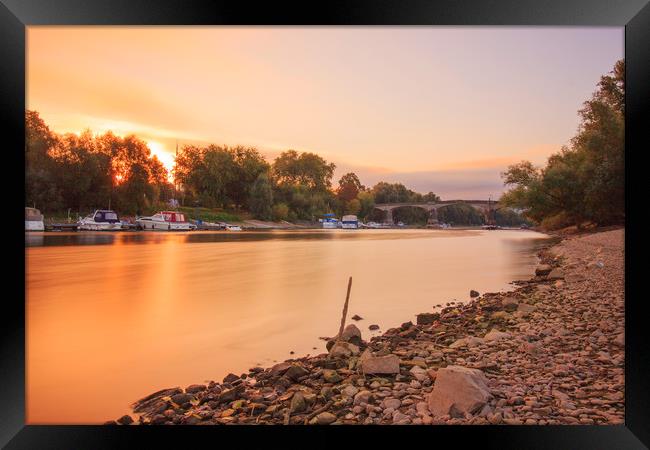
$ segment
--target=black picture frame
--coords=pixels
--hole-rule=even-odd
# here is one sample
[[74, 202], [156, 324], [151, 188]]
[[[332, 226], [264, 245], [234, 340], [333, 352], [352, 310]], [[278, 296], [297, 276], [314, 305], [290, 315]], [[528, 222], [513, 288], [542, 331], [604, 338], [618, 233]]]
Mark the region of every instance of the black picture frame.
[[[5, 127], [4, 167], [24, 186], [24, 176], [18, 172], [24, 165], [25, 57], [25, 27], [31, 25], [423, 25], [494, 25], [625, 26], [626, 88], [626, 367], [625, 426], [532, 426], [344, 427], [257, 427], [252, 431], [247, 427], [170, 427], [45, 426], [25, 425], [25, 354], [24, 263], [24, 247], [20, 237], [7, 240], [4, 248], [11, 247], [8, 282], [12, 290], [5, 289], [1, 318], [0, 444], [9, 448], [91, 448], [181, 446], [193, 446], [197, 436], [217, 444], [225, 445], [225, 436], [243, 440], [271, 438], [308, 447], [327, 438], [321, 433], [346, 435], [330, 437], [330, 445], [349, 445], [351, 435], [382, 440], [389, 434], [398, 434], [409, 443], [416, 439], [435, 446], [451, 441], [456, 446], [474, 442], [482, 448], [568, 448], [575, 449], [646, 448], [650, 443], [648, 376], [650, 354], [643, 303], [649, 301], [640, 295], [646, 239], [642, 231], [643, 192], [641, 155], [647, 150], [650, 95], [650, 5], [647, 0], [425, 0], [285, 1], [263, 2], [212, 0], [0, 0], [0, 92], [0, 121]], [[8, 215], [16, 233], [23, 233], [23, 226], [19, 221], [25, 201], [10, 188], [5, 198], [11, 205]]]

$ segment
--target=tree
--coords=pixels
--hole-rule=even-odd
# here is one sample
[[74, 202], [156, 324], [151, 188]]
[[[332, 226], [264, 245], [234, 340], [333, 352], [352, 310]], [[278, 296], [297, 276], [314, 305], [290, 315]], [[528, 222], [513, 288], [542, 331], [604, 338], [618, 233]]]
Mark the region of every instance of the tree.
[[357, 197], [360, 191], [363, 191], [365, 188], [360, 182], [356, 174], [351, 172], [342, 176], [338, 183], [339, 185], [337, 196], [345, 202], [349, 202]]
[[373, 210], [375, 205], [375, 201], [374, 196], [371, 191], [363, 191], [358, 194], [357, 198], [360, 204], [360, 208], [358, 214], [359, 217], [364, 220], [371, 214]]
[[273, 215], [273, 194], [272, 185], [266, 172], [260, 173], [250, 189], [250, 198], [248, 202], [250, 206], [250, 212], [257, 218], [263, 220], [270, 220]]
[[602, 225], [624, 222], [624, 100], [625, 96], [624, 63], [622, 59], [616, 63], [613, 71], [602, 77], [591, 99], [585, 102], [579, 113], [581, 122], [577, 135], [559, 152], [551, 156], [544, 168], [536, 168], [528, 161], [509, 167], [502, 175], [505, 185], [512, 187], [503, 196], [501, 200], [504, 204], [525, 209], [526, 216], [537, 222], [545, 222], [550, 226], [580, 225], [586, 221]]
[[315, 154], [307, 152], [299, 153], [294, 150], [287, 150], [274, 160], [272, 169], [276, 180], [281, 184], [299, 184], [310, 188], [317, 191], [323, 191], [328, 190], [331, 186], [331, 180], [336, 166], [332, 163], [327, 163], [327, 161]]

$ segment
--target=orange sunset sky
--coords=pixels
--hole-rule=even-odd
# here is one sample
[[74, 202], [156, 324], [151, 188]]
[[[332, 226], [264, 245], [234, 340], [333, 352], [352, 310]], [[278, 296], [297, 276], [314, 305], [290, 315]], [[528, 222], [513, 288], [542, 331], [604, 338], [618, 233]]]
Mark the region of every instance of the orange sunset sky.
[[401, 182], [419, 192], [433, 191], [445, 198], [484, 198], [497, 196], [504, 190], [499, 174], [509, 164], [525, 159], [541, 164], [575, 134], [579, 122], [577, 111], [595, 89], [600, 76], [610, 71], [624, 53], [623, 28], [527, 27], [130, 27], [30, 26], [27, 30], [27, 109], [37, 110], [55, 132], [79, 132], [87, 128], [98, 134], [110, 130], [120, 135], [133, 133], [146, 140], [154, 153], [171, 169], [176, 142], [256, 146], [270, 160], [285, 149], [315, 152], [337, 164], [336, 181], [345, 171], [355, 171], [366, 186], [380, 181]]

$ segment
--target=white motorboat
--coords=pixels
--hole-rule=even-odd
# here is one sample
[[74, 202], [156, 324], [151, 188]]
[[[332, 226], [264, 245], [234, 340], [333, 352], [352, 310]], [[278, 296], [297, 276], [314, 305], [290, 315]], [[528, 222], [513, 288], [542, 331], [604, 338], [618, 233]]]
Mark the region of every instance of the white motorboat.
[[136, 218], [136, 224], [141, 228], [145, 230], [178, 231], [188, 231], [196, 227], [186, 220], [183, 213], [172, 211], [162, 211], [152, 215], [154, 216]]
[[78, 230], [97, 231], [113, 231], [123, 229], [122, 224], [116, 212], [112, 210], [96, 210], [95, 212], [83, 218], [78, 221]]
[[321, 219], [322, 227], [322, 228], [327, 229], [335, 229], [339, 226], [339, 222], [338, 220], [333, 213], [329, 213], [324, 215], [324, 219]]
[[35, 208], [25, 207], [25, 231], [44, 231], [44, 217], [39, 210]]
[[242, 229], [240, 226], [236, 225], [226, 225], [226, 227], [225, 227], [227, 231], [242, 231]]
[[341, 223], [341, 227], [345, 229], [355, 229], [359, 228], [359, 224], [358, 219], [356, 215], [344, 215], [342, 218]]

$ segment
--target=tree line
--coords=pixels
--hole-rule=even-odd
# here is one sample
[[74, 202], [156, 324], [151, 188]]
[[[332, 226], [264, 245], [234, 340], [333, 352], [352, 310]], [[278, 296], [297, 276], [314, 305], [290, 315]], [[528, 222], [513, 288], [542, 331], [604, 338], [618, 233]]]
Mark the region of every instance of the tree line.
[[62, 135], [52, 132], [36, 111], [26, 111], [26, 146], [25, 150], [26, 172], [26, 205], [35, 205], [45, 212], [59, 212], [69, 209], [78, 212], [110, 206], [123, 212], [133, 214], [144, 211], [173, 196], [173, 187], [167, 178], [167, 171], [161, 162], [150, 151], [145, 142], [135, 136], [119, 137], [110, 132], [97, 136], [88, 131], [78, 134], [70, 133]]
[[549, 158], [545, 167], [535, 167], [529, 160], [510, 166], [503, 174], [504, 184], [512, 188], [501, 197], [501, 203], [526, 210], [525, 216], [547, 228], [552, 229], [575, 225], [579, 227], [587, 223], [598, 225], [623, 224], [625, 219], [624, 196], [624, 120], [625, 98], [625, 60], [618, 60], [611, 72], [601, 77], [596, 90], [579, 111], [581, 122], [575, 137], [557, 153]]
[[[346, 173], [334, 184], [333, 179], [336, 166], [314, 153], [291, 150], [284, 151], [270, 163], [255, 147], [207, 145], [184, 145], [177, 154], [173, 171], [176, 187], [169, 182], [167, 170], [142, 140], [134, 136], [119, 137], [109, 132], [95, 137], [89, 130], [79, 134], [58, 134], [50, 130], [36, 111], [26, 111], [26, 200], [28, 205], [35, 205], [44, 212], [62, 212], [69, 208], [82, 214], [93, 209], [110, 207], [124, 214], [149, 214], [166, 207], [166, 202], [172, 198], [178, 199], [183, 206], [212, 208], [235, 212], [246, 211], [260, 220], [315, 221], [325, 213], [334, 213], [338, 216], [353, 214], [364, 220], [384, 221], [384, 213], [374, 208], [377, 203], [419, 203], [440, 201], [440, 197], [432, 192], [422, 194], [409, 189], [401, 183], [380, 182], [371, 187], [363, 186], [355, 172]], [[438, 211], [439, 221], [460, 225], [478, 225], [484, 223], [483, 215], [468, 205], [451, 205]], [[410, 224], [427, 224], [428, 212], [418, 208], [405, 207], [394, 210], [394, 220]], [[508, 226], [504, 215], [497, 215], [497, 222]], [[511, 222], [521, 221], [520, 217], [508, 217]]]

